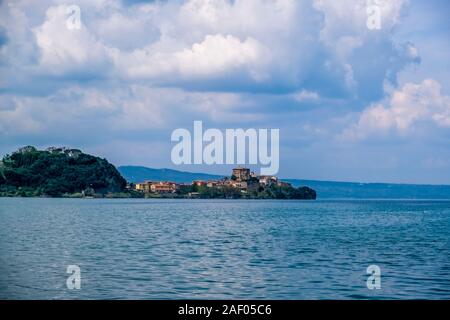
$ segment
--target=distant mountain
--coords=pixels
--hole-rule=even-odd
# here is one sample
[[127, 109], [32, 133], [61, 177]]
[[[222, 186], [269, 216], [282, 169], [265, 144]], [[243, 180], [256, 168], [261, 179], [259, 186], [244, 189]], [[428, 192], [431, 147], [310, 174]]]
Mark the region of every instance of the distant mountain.
[[[281, 179], [293, 184], [293, 186], [307, 186], [317, 191], [318, 199], [420, 199], [450, 199], [450, 185], [424, 185], [402, 184], [342, 182], [307, 180], [293, 179]], [[122, 166], [117, 169], [127, 181], [136, 182], [147, 180], [183, 182], [188, 183], [194, 180], [213, 180], [222, 178], [224, 176], [201, 173], [184, 172], [171, 169], [156, 169], [139, 166]]]
[[289, 182], [294, 186], [301, 186], [305, 185], [316, 190], [319, 199], [406, 199], [450, 199], [450, 185], [428, 185], [406, 184], [374, 183], [341, 182], [325, 181], [305, 180], [291, 179], [284, 180]]
[[189, 183], [195, 180], [216, 180], [224, 177], [219, 175], [214, 175], [202, 173], [197, 173], [187, 172], [170, 169], [157, 169], [140, 166], [121, 166], [117, 169], [125, 179], [130, 182], [142, 182], [146, 180], [153, 181], [171, 181], [179, 183]]

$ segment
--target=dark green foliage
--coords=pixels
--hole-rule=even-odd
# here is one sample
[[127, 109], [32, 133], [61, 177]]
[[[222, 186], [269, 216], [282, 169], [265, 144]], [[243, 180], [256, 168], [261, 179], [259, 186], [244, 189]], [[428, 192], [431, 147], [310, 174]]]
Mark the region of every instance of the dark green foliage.
[[243, 195], [242, 194], [239, 189], [233, 187], [227, 186], [220, 190], [223, 192], [224, 196], [224, 198], [230, 199], [235, 198], [239, 198]]
[[67, 194], [80, 193], [86, 190], [92, 189], [99, 194], [124, 191], [126, 182], [115, 167], [106, 160], [87, 154], [75, 149], [51, 148], [46, 151], [41, 151], [29, 146], [20, 149], [9, 156], [4, 157], [0, 166], [0, 194], [23, 196], [51, 196], [55, 197]]
[[290, 186], [283, 186], [271, 185], [263, 189], [260, 187], [258, 191], [254, 193], [254, 197], [258, 198], [267, 199], [293, 199], [312, 200], [316, 200], [316, 193], [313, 189], [306, 187], [301, 187], [297, 188]]
[[302, 199], [315, 200], [317, 196], [317, 194], [315, 190], [305, 186], [301, 187], [298, 187], [295, 195], [294, 199]]
[[203, 199], [226, 198], [228, 199], [233, 198], [241, 198], [241, 193], [239, 189], [231, 187], [225, 187], [221, 188], [213, 187], [202, 186], [192, 185], [181, 185], [178, 189], [176, 193], [177, 197], [184, 197], [188, 196], [188, 194], [193, 192], [198, 193], [198, 197]]
[[193, 188], [197, 186], [189, 185], [180, 185], [179, 189], [177, 191], [178, 194], [181, 195], [187, 195], [188, 193], [195, 192]]
[[200, 195], [200, 198], [222, 198], [231, 199], [240, 198], [242, 194], [241, 193], [239, 189], [230, 186], [226, 186], [221, 188], [213, 187], [208, 187], [202, 186], [201, 188], [200, 186], [198, 191]]
[[199, 198], [208, 199], [218, 198], [229, 199], [245, 198], [252, 199], [293, 199], [312, 200], [316, 199], [316, 193], [314, 190], [307, 187], [301, 187], [297, 188], [290, 186], [282, 186], [272, 185], [266, 188], [260, 187], [256, 190], [247, 193], [243, 193], [237, 188], [229, 186], [219, 187], [213, 187], [190, 185], [182, 185], [177, 191], [177, 197], [185, 197], [192, 192], [197, 192]]

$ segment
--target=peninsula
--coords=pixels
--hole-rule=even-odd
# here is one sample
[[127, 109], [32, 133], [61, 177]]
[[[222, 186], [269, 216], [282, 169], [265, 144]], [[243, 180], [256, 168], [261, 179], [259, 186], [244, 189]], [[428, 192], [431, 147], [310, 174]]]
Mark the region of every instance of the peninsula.
[[146, 197], [165, 197], [202, 198], [235, 198], [258, 199], [295, 199], [312, 200], [316, 199], [316, 191], [307, 187], [301, 187], [295, 188], [290, 183], [279, 180], [276, 176], [268, 175], [257, 175], [248, 168], [238, 167], [232, 170], [231, 176], [215, 180], [196, 180], [191, 183], [178, 183], [166, 181], [147, 181], [130, 185], [132, 189], [142, 193]]
[[293, 187], [290, 183], [279, 180], [276, 176], [256, 175], [247, 168], [240, 167], [233, 169], [231, 176], [215, 180], [196, 180], [189, 183], [179, 183], [168, 181], [146, 181], [139, 183], [127, 183], [118, 170], [105, 159], [86, 154], [77, 149], [51, 147], [44, 150], [39, 150], [32, 146], [26, 146], [4, 157], [0, 162], [0, 196], [39, 197], [67, 197], [84, 198], [88, 197], [165, 198], [195, 198], [212, 199], [216, 198], [231, 199], [298, 199], [311, 200], [316, 199], [316, 191], [307, 187]]

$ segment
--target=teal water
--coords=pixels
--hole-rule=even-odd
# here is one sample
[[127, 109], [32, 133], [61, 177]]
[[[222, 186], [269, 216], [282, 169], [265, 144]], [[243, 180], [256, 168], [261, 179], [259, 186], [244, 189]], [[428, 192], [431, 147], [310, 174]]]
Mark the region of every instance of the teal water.
[[[192, 200], [51, 199], [0, 198], [0, 299], [180, 299], [184, 298], [285, 299], [450, 299], [450, 201], [312, 201]], [[381, 290], [368, 290], [366, 268], [373, 263], [381, 268]], [[78, 265], [81, 269], [81, 289], [69, 290], [66, 285], [67, 265]]]

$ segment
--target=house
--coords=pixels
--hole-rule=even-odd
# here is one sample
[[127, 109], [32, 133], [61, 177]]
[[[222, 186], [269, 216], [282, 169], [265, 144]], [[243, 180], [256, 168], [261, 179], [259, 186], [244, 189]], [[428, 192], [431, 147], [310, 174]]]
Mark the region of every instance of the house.
[[259, 176], [258, 179], [260, 185], [266, 187], [264, 186], [268, 186], [274, 184], [278, 182], [278, 178], [275, 176], [270, 176], [262, 175], [264, 176]]
[[150, 192], [150, 187], [152, 182], [146, 181], [147, 182], [140, 183], [136, 183], [135, 186], [135, 190], [140, 191], [146, 193]]
[[207, 181], [206, 186], [210, 188], [213, 187], [219, 187], [223, 186], [223, 181], [217, 180], [209, 180], [211, 181]]
[[194, 180], [192, 184], [199, 187], [202, 186], [207, 186], [207, 182], [202, 180]]
[[178, 188], [180, 186], [173, 182], [158, 182], [146, 181], [142, 183], [136, 183], [135, 188], [135, 190], [140, 191], [146, 193], [172, 193], [176, 191]]
[[151, 183], [150, 189], [152, 192], [157, 193], [172, 193], [176, 192], [177, 188], [177, 184], [172, 182], [160, 182], [152, 184]]
[[235, 181], [230, 183], [232, 187], [240, 189], [242, 192], [242, 190], [246, 191], [248, 187], [248, 183], [245, 181]]

